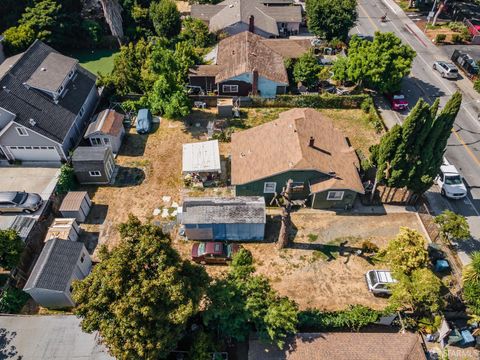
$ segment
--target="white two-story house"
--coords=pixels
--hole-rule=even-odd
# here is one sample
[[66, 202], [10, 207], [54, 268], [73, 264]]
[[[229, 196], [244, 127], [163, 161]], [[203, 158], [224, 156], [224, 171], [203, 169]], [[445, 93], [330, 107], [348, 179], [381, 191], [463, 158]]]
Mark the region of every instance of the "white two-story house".
[[77, 60], [61, 54], [37, 39], [25, 52], [6, 59], [0, 66], [0, 156], [11, 161], [65, 161], [71, 149], [78, 144], [99, 98], [95, 75], [80, 66]]

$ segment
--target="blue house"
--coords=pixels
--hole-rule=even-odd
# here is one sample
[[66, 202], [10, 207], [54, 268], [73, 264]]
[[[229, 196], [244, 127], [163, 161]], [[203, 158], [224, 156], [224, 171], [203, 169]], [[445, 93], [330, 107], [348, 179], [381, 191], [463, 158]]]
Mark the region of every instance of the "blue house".
[[265, 225], [266, 221], [265, 208], [265, 201], [263, 197], [245, 196], [246, 197], [222, 198], [218, 197], [188, 198], [184, 199], [182, 210], [179, 214], [179, 219], [185, 230], [185, 234], [188, 239], [193, 240], [259, 241], [264, 239]]
[[189, 81], [191, 86], [200, 87], [205, 93], [214, 92], [219, 95], [230, 96], [241, 96], [256, 95], [269, 98], [285, 93], [288, 85], [288, 75], [283, 61], [287, 58], [297, 58], [310, 49], [301, 42], [288, 39], [281, 39], [275, 40], [265, 39], [249, 31], [246, 31], [220, 41], [216, 49], [216, 54], [214, 58], [215, 63], [210, 65], [201, 65], [189, 70]]

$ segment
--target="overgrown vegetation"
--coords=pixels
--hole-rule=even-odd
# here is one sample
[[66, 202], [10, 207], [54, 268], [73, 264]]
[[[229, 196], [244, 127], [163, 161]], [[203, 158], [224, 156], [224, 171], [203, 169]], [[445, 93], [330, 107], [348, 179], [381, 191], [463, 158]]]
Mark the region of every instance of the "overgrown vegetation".
[[462, 276], [463, 280], [463, 296], [466, 303], [469, 311], [473, 317], [474, 322], [480, 320], [480, 252], [474, 252], [471, 257], [472, 260], [471, 263], [464, 268]]
[[0, 267], [1, 267], [7, 270], [10, 270], [17, 266], [19, 261], [25, 245], [23, 241], [20, 237], [16, 230], [10, 229], [0, 229]]
[[7, 314], [18, 314], [30, 297], [28, 294], [21, 290], [13, 287], [6, 287], [0, 295], [0, 313]]
[[307, 24], [310, 31], [317, 36], [330, 40], [335, 39], [346, 40], [349, 31], [354, 25], [358, 17], [357, 8], [357, 4], [355, 0], [308, 0], [306, 4], [307, 20]]
[[62, 195], [60, 194], [65, 194], [70, 191], [75, 189], [76, 185], [76, 182], [73, 167], [67, 164], [63, 164], [60, 170], [60, 173], [56, 187], [56, 193]]
[[300, 331], [309, 332], [319, 332], [343, 329], [348, 329], [358, 331], [362, 328], [378, 321], [382, 315], [382, 311], [377, 311], [361, 305], [353, 305], [346, 310], [333, 312], [326, 312], [316, 309], [310, 309], [299, 312], [298, 318], [299, 322], [298, 326]]
[[455, 240], [468, 240], [471, 236], [468, 222], [464, 216], [455, 213], [449, 210], [445, 210], [442, 214], [439, 215], [434, 218], [434, 222], [440, 227], [440, 233], [443, 240], [448, 244]]
[[252, 98], [252, 107], [279, 107], [283, 108], [306, 107], [325, 109], [354, 109], [359, 108], [364, 101], [369, 98], [369, 95], [365, 94], [337, 96], [339, 95], [323, 94], [320, 95], [314, 94], [313, 94], [299, 96], [291, 95], [279, 95], [273, 99], [256, 97]]

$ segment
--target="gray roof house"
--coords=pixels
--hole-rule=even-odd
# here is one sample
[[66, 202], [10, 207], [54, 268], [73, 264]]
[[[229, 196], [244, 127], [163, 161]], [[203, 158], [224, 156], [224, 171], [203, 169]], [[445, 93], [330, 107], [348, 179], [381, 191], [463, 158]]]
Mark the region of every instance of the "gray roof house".
[[73, 152], [72, 161], [75, 175], [80, 184], [108, 184], [112, 177], [115, 166], [115, 162], [113, 154], [109, 146], [97, 147], [79, 147]]
[[89, 140], [92, 146], [109, 146], [115, 155], [119, 152], [125, 132], [125, 129], [123, 125], [124, 115], [117, 112], [111, 109], [106, 109], [96, 115], [95, 120], [89, 125], [85, 134], [84, 138]]
[[298, 33], [300, 24], [302, 21], [302, 10], [301, 6], [293, 5], [285, 6], [284, 4], [270, 3], [259, 0], [226, 0], [216, 5], [206, 4], [194, 4], [191, 8], [191, 16], [207, 23], [211, 32], [226, 31], [230, 36], [247, 30], [249, 30], [265, 38], [284, 36]]
[[6, 59], [0, 66], [0, 155], [11, 161], [66, 161], [69, 152], [80, 140], [99, 97], [95, 83], [97, 77], [77, 64], [78, 60], [62, 55], [37, 39], [25, 52]]
[[215, 240], [238, 241], [260, 241], [264, 239], [265, 227], [266, 221], [265, 202], [264, 197], [246, 196], [244, 197], [223, 198], [215, 197], [191, 198], [185, 198], [181, 211], [178, 216], [181, 223], [185, 228], [185, 234], [189, 240]]
[[71, 285], [73, 280], [80, 280], [86, 277], [90, 272], [92, 265], [91, 259], [83, 243], [55, 238], [46, 242], [42, 251], [23, 290], [29, 294], [40, 305], [49, 308], [62, 308], [71, 307], [75, 305], [71, 295]]

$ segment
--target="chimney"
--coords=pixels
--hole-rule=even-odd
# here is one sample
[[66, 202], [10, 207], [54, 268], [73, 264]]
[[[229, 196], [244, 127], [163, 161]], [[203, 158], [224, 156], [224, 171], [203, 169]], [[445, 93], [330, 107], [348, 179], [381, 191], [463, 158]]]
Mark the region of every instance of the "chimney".
[[254, 96], [258, 95], [258, 76], [259, 78], [258, 72], [255, 68], [252, 73], [252, 95]]
[[254, 33], [254, 17], [252, 14], [249, 19], [249, 32]]
[[315, 140], [314, 137], [310, 137], [309, 142], [309, 147], [314, 147]]

